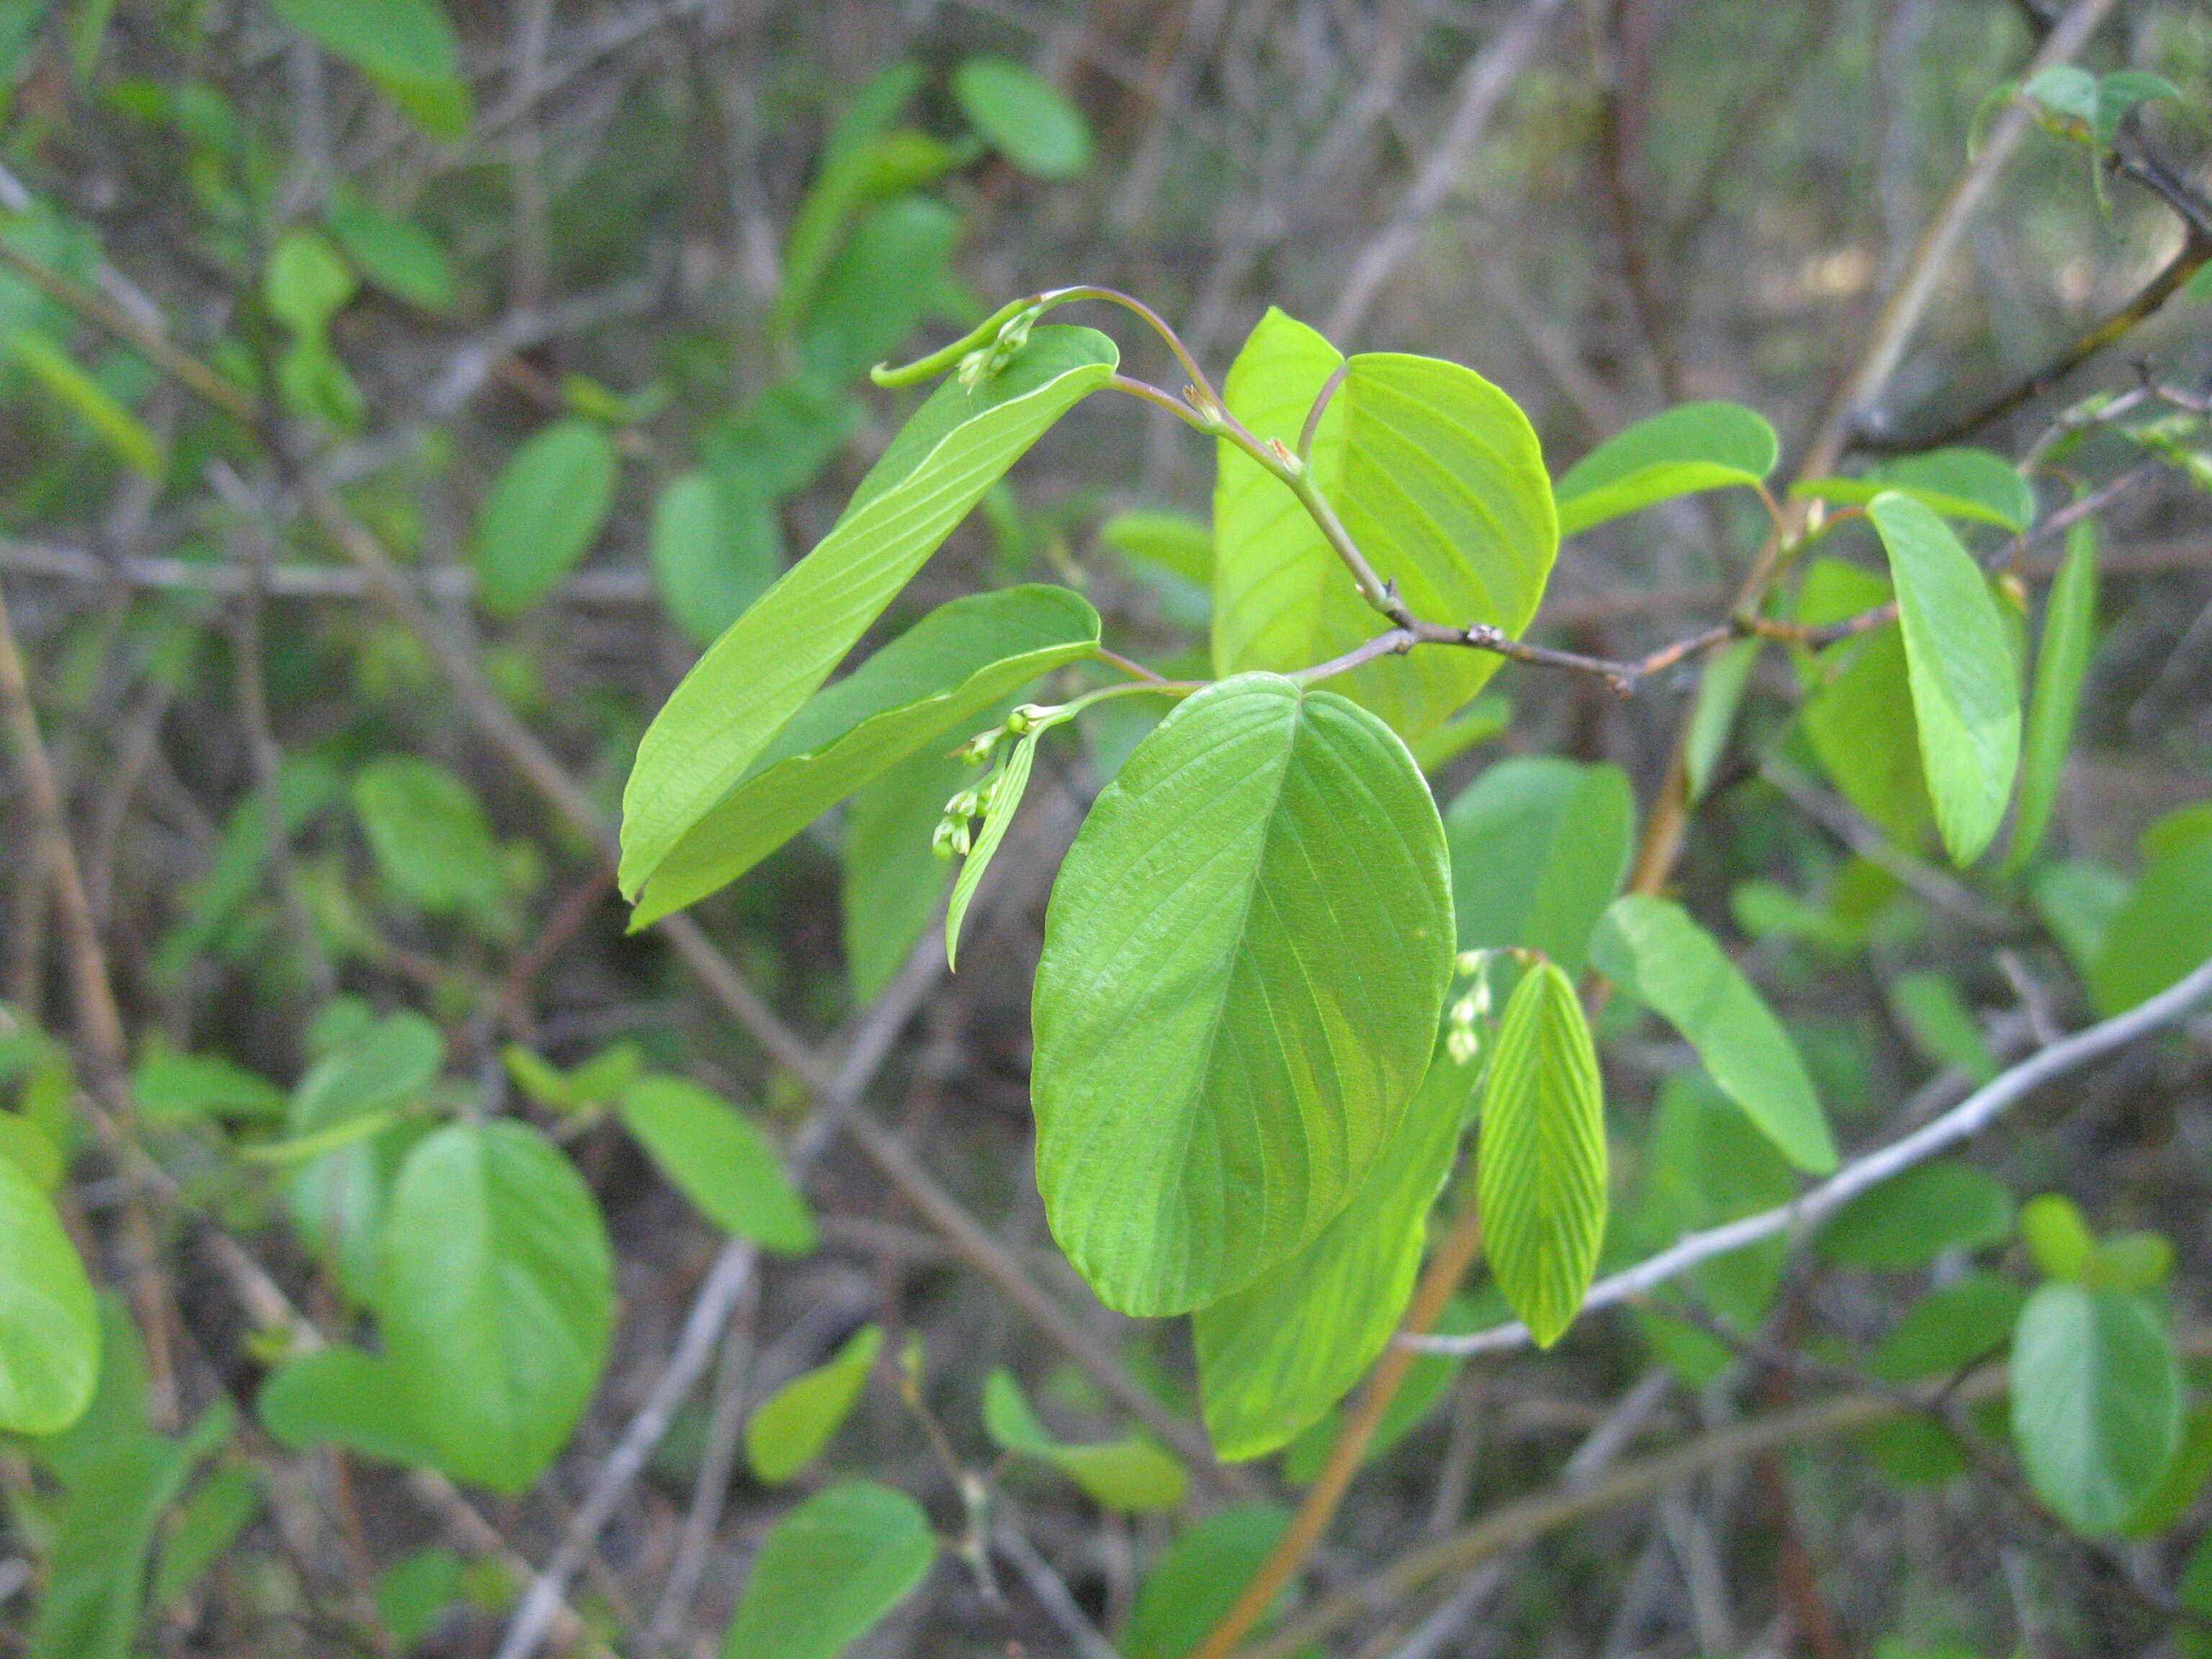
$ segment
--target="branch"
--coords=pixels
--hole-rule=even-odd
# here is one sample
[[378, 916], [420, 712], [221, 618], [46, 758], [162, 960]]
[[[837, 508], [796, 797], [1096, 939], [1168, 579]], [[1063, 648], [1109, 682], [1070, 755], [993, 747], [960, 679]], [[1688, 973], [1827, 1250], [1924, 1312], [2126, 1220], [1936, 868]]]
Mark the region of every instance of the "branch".
[[[1803, 1233], [1852, 1200], [1934, 1155], [1978, 1133], [2039, 1085], [2183, 1017], [2212, 994], [2212, 959], [2166, 990], [2129, 1011], [2051, 1044], [2004, 1073], [1928, 1125], [1848, 1164], [1827, 1181], [1788, 1203], [1726, 1224], [1687, 1235], [1668, 1249], [1593, 1285], [1583, 1304], [1584, 1310], [1626, 1303], [1703, 1263], [1778, 1234]], [[1530, 1340], [1525, 1325], [1511, 1322], [1464, 1336], [1426, 1337], [1403, 1342], [1421, 1351], [1458, 1355], [1518, 1350]]]

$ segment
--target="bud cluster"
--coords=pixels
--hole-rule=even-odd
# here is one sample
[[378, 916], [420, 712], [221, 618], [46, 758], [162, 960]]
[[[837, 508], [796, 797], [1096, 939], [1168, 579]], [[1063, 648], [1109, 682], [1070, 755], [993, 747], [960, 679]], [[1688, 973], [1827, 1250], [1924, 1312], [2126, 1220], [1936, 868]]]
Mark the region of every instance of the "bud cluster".
[[1487, 962], [1494, 953], [1487, 949], [1461, 951], [1455, 959], [1455, 975], [1470, 979], [1468, 988], [1452, 1004], [1448, 1015], [1447, 1050], [1455, 1064], [1464, 1066], [1479, 1056], [1481, 1042], [1478, 1023], [1491, 1012], [1492, 998], [1486, 974]]

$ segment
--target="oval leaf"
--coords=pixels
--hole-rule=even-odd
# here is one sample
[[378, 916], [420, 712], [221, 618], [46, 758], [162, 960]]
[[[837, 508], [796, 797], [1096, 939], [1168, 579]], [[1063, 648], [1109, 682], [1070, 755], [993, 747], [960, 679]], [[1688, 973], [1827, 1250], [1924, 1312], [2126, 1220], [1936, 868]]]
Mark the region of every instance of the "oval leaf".
[[1091, 165], [1093, 148], [1090, 129], [1080, 113], [1058, 89], [1021, 64], [1000, 56], [967, 58], [952, 76], [951, 91], [962, 111], [980, 135], [1024, 173], [1048, 180], [1066, 180], [1080, 176]]
[[590, 421], [568, 418], [534, 434], [510, 458], [483, 500], [471, 550], [483, 609], [495, 617], [512, 617], [532, 607], [567, 575], [595, 542], [611, 504], [618, 470], [614, 447], [605, 429]]
[[756, 1409], [746, 1425], [744, 1437], [749, 1463], [758, 1479], [773, 1485], [790, 1480], [818, 1455], [855, 1405], [882, 1345], [882, 1329], [871, 1323], [856, 1331], [831, 1361], [786, 1383]]
[[0, 1158], [0, 1431], [36, 1435], [54, 1434], [75, 1422], [90, 1403], [99, 1370], [101, 1337], [93, 1291], [81, 1261], [49, 1201], [27, 1174], [12, 1160]]
[[2018, 763], [2021, 733], [2018, 670], [2010, 638], [1980, 569], [1936, 512], [1911, 497], [1886, 491], [1868, 509], [1887, 549], [1896, 589], [1924, 775], [1940, 832], [1955, 863], [1964, 866], [1984, 850], [2003, 817]]
[[1182, 702], [1137, 749], [1099, 799], [1063, 865], [1049, 907], [1034, 1000], [1038, 1179], [1055, 1237], [1106, 1304], [1132, 1314], [1185, 1312], [1236, 1290], [1316, 1236], [1351, 1199], [1425, 1073], [1451, 966], [1450, 892], [1440, 822], [1413, 759], [1379, 720], [1342, 698], [1257, 673], [1223, 681]]
[[1540, 951], [1571, 975], [1580, 971], [1594, 927], [1619, 889], [1632, 851], [1636, 819], [1632, 788], [1626, 773], [1613, 764], [1583, 764], [1553, 757], [1522, 757], [1503, 760], [1488, 768], [1455, 799], [1444, 818], [1461, 950], [1518, 946]]
[[1561, 538], [1659, 502], [1692, 493], [1734, 486], [1759, 486], [1772, 471], [1778, 455], [1778, 441], [1771, 426], [1757, 412], [1733, 403], [1713, 401], [1683, 404], [1636, 423], [1596, 447], [1566, 472], [1554, 487]]
[[1644, 896], [1630, 894], [1613, 904], [1595, 935], [1592, 956], [1600, 969], [1659, 1012], [1687, 1040], [1717, 1083], [1792, 1163], [1811, 1173], [1825, 1174], [1836, 1167], [1837, 1152], [1814, 1087], [1784, 1027], [1711, 936], [1676, 904]]
[[2123, 1526], [2155, 1489], [2179, 1440], [2182, 1389], [2166, 1332], [2142, 1299], [2118, 1291], [2054, 1282], [2038, 1289], [2023, 1310], [2014, 1335], [2011, 1366], [2013, 1433], [2024, 1471], [2036, 1492], [2077, 1530], [2094, 1534]]
[[1048, 672], [1095, 653], [1100, 632], [1098, 615], [1083, 598], [1059, 587], [1029, 586], [957, 599], [939, 607], [845, 678], [816, 694], [788, 723], [734, 788], [680, 838], [647, 881], [631, 923], [635, 928], [707, 895], [742, 874], [826, 811], [896, 763]]
[[1792, 496], [1817, 498], [1838, 505], [1866, 505], [1887, 490], [1900, 492], [1944, 517], [1993, 525], [2016, 533], [2025, 530], [2036, 517], [2033, 491], [2018, 469], [2003, 457], [1985, 450], [1957, 447], [1905, 458], [1873, 468], [1863, 478], [1822, 477], [1793, 484]]
[[567, 1158], [537, 1131], [511, 1120], [451, 1125], [424, 1139], [409, 1157], [392, 1193], [383, 1231], [377, 1312], [387, 1365], [410, 1422], [428, 1437], [447, 1474], [512, 1495], [528, 1488], [562, 1448], [589, 1401], [605, 1361], [613, 1313], [612, 1261], [605, 1227], [589, 1190]]
[[1591, 1036], [1571, 981], [1555, 964], [1540, 961], [1527, 970], [1506, 1006], [1492, 1057], [1482, 1103], [1477, 1185], [1487, 1255], [1496, 1281], [1540, 1346], [1550, 1346], [1570, 1325], [1593, 1278], [1606, 1220], [1607, 1161], [1600, 1074]]
[[935, 1559], [936, 1541], [921, 1507], [904, 1494], [867, 1481], [848, 1481], [825, 1488], [775, 1524], [757, 1557], [720, 1650], [724, 1659], [835, 1659], [872, 1628], [926, 1577]]
[[1139, 1437], [1112, 1442], [1069, 1444], [1057, 1441], [1037, 1419], [1011, 1372], [995, 1368], [986, 1379], [982, 1409], [987, 1431], [1001, 1449], [1054, 1464], [1105, 1508], [1137, 1511], [1179, 1508], [1187, 1492], [1188, 1477], [1181, 1464], [1161, 1448]]
[[749, 1119], [714, 1094], [680, 1079], [649, 1075], [626, 1087], [618, 1110], [624, 1126], [644, 1146], [665, 1176], [716, 1225], [782, 1254], [800, 1255], [813, 1249], [817, 1235], [806, 1201], [791, 1184], [768, 1140]]
[[1091, 331], [1042, 325], [1000, 373], [971, 390], [954, 380], [941, 386], [913, 417], [862, 483], [836, 527], [713, 645], [671, 696], [642, 740], [623, 798], [622, 890], [632, 899], [688, 831], [725, 798], [986, 489], [1066, 410], [1107, 380], [1119, 362], [1111, 341]]

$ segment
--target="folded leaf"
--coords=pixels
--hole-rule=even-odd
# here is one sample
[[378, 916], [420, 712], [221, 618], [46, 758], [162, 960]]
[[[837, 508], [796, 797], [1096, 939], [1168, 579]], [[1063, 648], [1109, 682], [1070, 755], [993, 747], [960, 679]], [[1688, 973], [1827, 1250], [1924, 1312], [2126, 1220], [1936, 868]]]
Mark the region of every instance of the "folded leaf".
[[971, 390], [954, 379], [940, 387], [913, 417], [863, 482], [836, 526], [814, 550], [786, 574], [694, 665], [647, 731], [624, 794], [621, 889], [632, 899], [689, 831], [721, 802], [982, 494], [1069, 407], [1105, 382], [1119, 361], [1111, 341], [1091, 330], [1040, 325], [1000, 373]]
[[1340, 697], [1261, 673], [1223, 681], [1182, 702], [1137, 749], [1099, 798], [1061, 869], [1048, 911], [1033, 1003], [1038, 1178], [1054, 1236], [1107, 1305], [1133, 1314], [1187, 1311], [1237, 1290], [1315, 1237], [1352, 1199], [1426, 1071], [1451, 965], [1450, 890], [1440, 822], [1413, 758], [1377, 719]]
[[909, 754], [941, 738], [947, 748], [981, 711], [1056, 667], [1095, 653], [1101, 626], [1096, 611], [1081, 597], [1054, 586], [1029, 586], [956, 599], [939, 608], [847, 677], [815, 695], [787, 723], [737, 785], [678, 839], [646, 882], [631, 922], [634, 929], [705, 896], [741, 875], [819, 816]]
[[1554, 485], [1561, 538], [1663, 501], [1714, 489], [1759, 485], [1773, 470], [1778, 453], [1778, 442], [1771, 426], [1755, 411], [1732, 403], [1715, 401], [1686, 404], [1638, 422], [1599, 446], [1568, 471]]
[[1868, 510], [1886, 547], [1896, 589], [1923, 768], [1939, 830], [1955, 863], [1968, 865], [1989, 845], [2003, 817], [2019, 762], [2021, 723], [2018, 666], [2009, 635], [1981, 570], [1933, 509], [1893, 490], [1878, 496]]

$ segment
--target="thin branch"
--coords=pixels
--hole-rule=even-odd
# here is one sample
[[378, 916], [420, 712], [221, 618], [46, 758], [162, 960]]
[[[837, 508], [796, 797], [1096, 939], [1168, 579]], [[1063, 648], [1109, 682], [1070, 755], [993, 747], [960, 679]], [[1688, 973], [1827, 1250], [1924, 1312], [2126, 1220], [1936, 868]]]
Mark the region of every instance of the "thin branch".
[[[1937, 1153], [1979, 1133], [2034, 1089], [2186, 1015], [2212, 994], [2212, 960], [2208, 960], [2166, 990], [2131, 1009], [2039, 1050], [1920, 1129], [1860, 1158], [1796, 1200], [1732, 1223], [1687, 1235], [1669, 1249], [1594, 1285], [1583, 1303], [1584, 1310], [1625, 1304], [1706, 1261], [1779, 1234], [1802, 1234], [1852, 1200]], [[1464, 1336], [1425, 1337], [1404, 1343], [1422, 1351], [1458, 1355], [1510, 1351], [1528, 1344], [1526, 1326], [1510, 1322]]]

